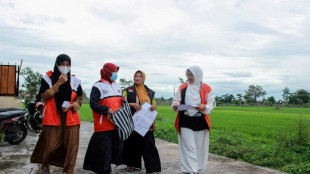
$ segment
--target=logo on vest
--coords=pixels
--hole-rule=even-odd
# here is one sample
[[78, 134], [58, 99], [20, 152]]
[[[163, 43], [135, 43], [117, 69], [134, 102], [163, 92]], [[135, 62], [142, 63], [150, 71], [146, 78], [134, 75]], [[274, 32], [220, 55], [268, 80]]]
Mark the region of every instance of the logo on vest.
[[133, 89], [131, 88], [128, 89], [129, 92], [133, 92]]
[[102, 90], [103, 94], [108, 94], [108, 91], [106, 90]]

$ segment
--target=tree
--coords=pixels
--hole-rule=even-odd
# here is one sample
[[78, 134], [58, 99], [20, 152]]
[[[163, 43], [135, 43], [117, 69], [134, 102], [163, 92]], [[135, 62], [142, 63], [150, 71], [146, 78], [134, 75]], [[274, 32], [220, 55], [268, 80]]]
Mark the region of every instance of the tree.
[[288, 98], [288, 103], [291, 104], [300, 104], [296, 95], [296, 93], [290, 93], [289, 97]]
[[43, 75], [38, 72], [34, 72], [30, 67], [26, 67], [26, 68], [21, 70], [21, 74], [24, 78], [25, 82], [21, 86], [25, 88], [25, 93], [31, 94], [30, 95], [29, 100], [33, 100], [34, 98], [37, 94], [41, 84], [41, 80], [43, 76]]
[[291, 93], [288, 98], [288, 103], [291, 104], [305, 104], [309, 102], [310, 98], [310, 96], [309, 92], [303, 89], [301, 89], [297, 90], [295, 93]]
[[184, 79], [180, 78], [178, 78], [180, 83], [182, 84], [185, 83]]
[[235, 99], [233, 95], [228, 93], [224, 95], [222, 95], [223, 102], [226, 103], [230, 103]]
[[235, 94], [237, 95], [237, 99], [240, 101], [242, 101], [242, 96], [243, 98], [242, 94]]
[[122, 78], [120, 80], [120, 85], [122, 90], [124, 90], [124, 89], [133, 85], [133, 81], [132, 80], [128, 80], [128, 82], [126, 79]]
[[310, 95], [309, 92], [303, 89], [300, 89], [295, 92], [296, 94], [297, 99], [298, 99], [300, 104], [304, 104], [308, 103], [310, 99]]
[[268, 97], [266, 101], [268, 102], [266, 103], [273, 104], [276, 102], [274, 96], [269, 96], [271, 97]]
[[[254, 86], [255, 85], [250, 85], [248, 89], [248, 90], [245, 91], [246, 95], [248, 98], [248, 102], [252, 102], [256, 103], [258, 97], [264, 97], [266, 95], [266, 91], [264, 91], [262, 87], [258, 85]], [[245, 99], [245, 96], [244, 97]]]
[[281, 91], [283, 92], [282, 97], [283, 95], [283, 100], [287, 102], [289, 98], [290, 93], [290, 89], [286, 87]]
[[89, 97], [87, 97], [87, 94], [84, 90], [83, 93], [82, 100], [84, 101], [88, 101], [89, 99]]

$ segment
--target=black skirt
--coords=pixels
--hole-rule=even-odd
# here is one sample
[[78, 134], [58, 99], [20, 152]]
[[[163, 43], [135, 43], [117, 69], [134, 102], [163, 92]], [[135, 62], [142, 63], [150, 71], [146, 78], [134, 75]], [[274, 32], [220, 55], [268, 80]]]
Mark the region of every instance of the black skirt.
[[161, 164], [159, 154], [157, 149], [155, 143], [154, 133], [152, 131], [148, 131], [146, 135], [143, 137], [139, 134], [137, 132], [133, 132], [129, 138], [124, 142], [123, 161], [123, 163], [129, 166], [142, 169], [141, 168], [141, 157], [143, 157], [146, 170], [146, 173], [161, 172]]
[[95, 132], [92, 136], [89, 143], [85, 157], [83, 167], [83, 169], [92, 171], [96, 173], [104, 174], [108, 174], [111, 173], [111, 164], [115, 164], [118, 165], [122, 163], [122, 154], [123, 144], [119, 139], [117, 132], [114, 130], [110, 131]]

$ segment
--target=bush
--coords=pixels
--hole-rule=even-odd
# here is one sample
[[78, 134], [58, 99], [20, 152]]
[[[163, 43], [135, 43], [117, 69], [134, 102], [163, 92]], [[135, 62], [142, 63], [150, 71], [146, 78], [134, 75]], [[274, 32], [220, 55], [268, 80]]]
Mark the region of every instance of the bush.
[[162, 122], [157, 119], [156, 126], [155, 137], [160, 139], [175, 143], [178, 143], [178, 134], [174, 126], [168, 123]]

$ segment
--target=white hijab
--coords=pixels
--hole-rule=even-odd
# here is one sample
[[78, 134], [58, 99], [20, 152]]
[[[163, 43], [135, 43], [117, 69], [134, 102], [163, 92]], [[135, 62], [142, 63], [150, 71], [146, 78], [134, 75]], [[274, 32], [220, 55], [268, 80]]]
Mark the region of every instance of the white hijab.
[[[188, 70], [192, 73], [194, 77], [194, 81], [193, 84], [189, 84], [187, 81], [188, 84], [187, 89], [185, 95], [185, 104], [194, 105], [201, 104], [201, 100], [200, 91], [201, 85], [203, 78], [203, 73], [202, 69], [198, 66], [196, 65], [194, 65], [188, 68]], [[188, 112], [191, 116], [195, 114], [198, 111], [196, 110], [188, 110]]]

